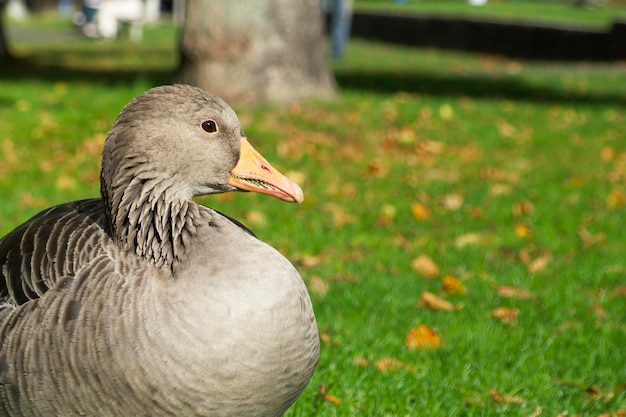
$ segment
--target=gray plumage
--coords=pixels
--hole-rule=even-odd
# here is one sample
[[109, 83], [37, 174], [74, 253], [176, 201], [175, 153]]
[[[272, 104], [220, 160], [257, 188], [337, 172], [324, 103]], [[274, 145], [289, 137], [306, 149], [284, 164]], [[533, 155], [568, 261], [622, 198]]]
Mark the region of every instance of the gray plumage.
[[[226, 217], [191, 200], [193, 196], [236, 190], [228, 183], [230, 172], [238, 162], [240, 141], [243, 132], [234, 111], [219, 98], [190, 86], [157, 87], [132, 100], [119, 115], [104, 144], [101, 183], [102, 199], [85, 200], [56, 206], [35, 216], [0, 240], [0, 416], [22, 417], [79, 416], [119, 417], [128, 416], [280, 416], [296, 400], [312, 375], [319, 356], [318, 332], [309, 296], [297, 271], [281, 254]], [[220, 131], [209, 135], [200, 126], [206, 118], [216, 121]]]

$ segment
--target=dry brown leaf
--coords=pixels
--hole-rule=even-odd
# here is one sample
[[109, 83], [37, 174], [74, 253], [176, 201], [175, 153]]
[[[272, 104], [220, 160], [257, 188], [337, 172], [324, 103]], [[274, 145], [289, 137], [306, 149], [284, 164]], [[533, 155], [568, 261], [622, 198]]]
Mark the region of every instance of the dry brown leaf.
[[251, 210], [246, 213], [246, 221], [253, 226], [260, 227], [260, 228], [265, 227], [266, 227], [268, 223], [266, 215], [263, 212], [255, 210]]
[[380, 225], [386, 225], [391, 223], [395, 217], [397, 213], [396, 207], [390, 204], [382, 204], [377, 222]]
[[496, 125], [499, 135], [505, 138], [509, 138], [513, 136], [516, 132], [516, 128], [510, 124], [502, 120], [501, 120]]
[[416, 258], [411, 262], [411, 268], [423, 276], [427, 278], [433, 278], [437, 276], [440, 272], [439, 266], [426, 255], [422, 254]]
[[446, 275], [442, 280], [442, 291], [447, 294], [466, 294], [467, 290], [464, 284], [455, 277], [450, 275]]
[[416, 305], [422, 308], [429, 308], [435, 310], [452, 311], [457, 310], [462, 308], [462, 306], [455, 306], [451, 303], [429, 292], [424, 291], [421, 295]]
[[447, 194], [441, 198], [440, 202], [442, 206], [446, 209], [450, 211], [455, 211], [459, 210], [462, 206], [464, 202], [464, 197], [459, 194]]
[[511, 286], [499, 286], [496, 290], [498, 295], [502, 297], [508, 298], [527, 299], [531, 298], [535, 295], [530, 291], [521, 287]]
[[420, 324], [408, 332], [406, 336], [406, 345], [408, 349], [437, 349], [442, 345], [443, 341], [440, 335], [434, 330], [423, 324]]
[[600, 414], [595, 417], [625, 417], [626, 415], [626, 409], [622, 409], [624, 410], [618, 410], [613, 412], [605, 413]]
[[614, 297], [621, 296], [626, 296], [626, 285], [622, 285], [617, 288], [612, 292], [612, 296]]
[[375, 361], [375, 366], [382, 372], [390, 371], [394, 371], [399, 369], [412, 370], [417, 369], [413, 366], [393, 358], [387, 357]]
[[354, 357], [353, 359], [353, 363], [358, 366], [362, 367], [366, 367], [369, 366], [369, 361], [366, 359], [362, 357]]
[[609, 193], [606, 200], [607, 208], [612, 209], [610, 210], [626, 205], [626, 194], [624, 191], [617, 189], [612, 189]]
[[416, 149], [417, 154], [423, 154], [438, 155], [444, 151], [445, 146], [442, 142], [431, 140], [422, 140], [417, 144]]
[[415, 130], [412, 126], [404, 126], [397, 132], [396, 139], [397, 142], [402, 145], [411, 145], [417, 140], [417, 136]]
[[498, 403], [513, 404], [522, 404], [526, 403], [526, 400], [520, 397], [510, 395], [501, 393], [494, 389], [489, 389], [488, 393], [491, 398]]
[[48, 205], [47, 201], [41, 197], [33, 197], [30, 193], [26, 192], [22, 192], [20, 199], [20, 207], [25, 208], [40, 208], [44, 207]]
[[594, 304], [589, 307], [589, 311], [593, 313], [599, 318], [606, 318], [608, 317], [608, 313], [604, 307], [600, 304], [595, 303], [597, 304]]
[[619, 383], [612, 392], [615, 394], [616, 394], [625, 390], [626, 390], [626, 383]]
[[424, 220], [430, 217], [431, 211], [428, 207], [420, 203], [413, 203], [411, 206], [411, 211], [414, 216], [415, 217], [420, 220]]
[[337, 397], [329, 394], [328, 395], [326, 385], [322, 383], [319, 386], [319, 391], [318, 389], [319, 394], [323, 397], [325, 401], [336, 404], [341, 404], [341, 400]]
[[65, 174], [62, 174], [57, 177], [55, 184], [57, 190], [74, 190], [77, 186], [75, 178]]
[[512, 213], [515, 217], [519, 217], [529, 215], [533, 213], [534, 212], [534, 208], [533, 204], [529, 201], [527, 200], [523, 200], [514, 204], [511, 209]]
[[341, 401], [339, 398], [329, 394], [328, 394], [324, 396], [324, 401], [332, 403], [337, 405], [341, 403]]
[[589, 386], [585, 387], [584, 390], [589, 396], [595, 400], [598, 400], [604, 398], [604, 393], [599, 387], [592, 385]]
[[551, 253], [545, 253], [531, 261], [527, 266], [530, 273], [534, 273], [539, 272], [546, 268], [549, 263], [552, 259]]
[[611, 147], [606, 146], [601, 149], [600, 156], [603, 161], [610, 161], [614, 159], [616, 154], [615, 149]]
[[498, 307], [491, 312], [491, 317], [498, 319], [505, 324], [513, 326], [517, 326], [517, 319], [520, 309], [516, 308]]
[[484, 179], [500, 182], [516, 183], [520, 180], [521, 176], [521, 172], [511, 171], [506, 171], [493, 167], [488, 166], [480, 168], [480, 174]]
[[511, 194], [513, 191], [513, 187], [509, 184], [499, 183], [495, 183], [489, 187], [489, 193], [491, 196], [495, 196], [506, 195]]
[[319, 254], [315, 255], [306, 255], [302, 256], [298, 259], [297, 260], [300, 266], [307, 268], [314, 267], [321, 263], [324, 259], [324, 255], [322, 254]]
[[601, 232], [596, 234], [590, 233], [584, 226], [580, 226], [577, 230], [578, 237], [583, 241], [584, 246], [587, 248], [597, 243], [604, 241], [607, 237], [606, 233]]
[[319, 295], [324, 295], [328, 292], [329, 286], [328, 282], [319, 277], [315, 276], [309, 280], [309, 284], [308, 286], [311, 292], [312, 292]]
[[372, 177], [380, 178], [386, 176], [389, 170], [388, 166], [382, 162], [374, 159], [369, 162], [367, 166], [367, 176]]
[[482, 240], [483, 239], [481, 235], [477, 233], [467, 233], [456, 238], [455, 241], [455, 246], [461, 248], [466, 246], [471, 245], [479, 244]]
[[337, 203], [327, 203], [324, 207], [332, 216], [333, 223], [336, 228], [340, 228], [347, 224], [356, 222], [356, 218], [352, 215], [347, 213], [345, 207]]

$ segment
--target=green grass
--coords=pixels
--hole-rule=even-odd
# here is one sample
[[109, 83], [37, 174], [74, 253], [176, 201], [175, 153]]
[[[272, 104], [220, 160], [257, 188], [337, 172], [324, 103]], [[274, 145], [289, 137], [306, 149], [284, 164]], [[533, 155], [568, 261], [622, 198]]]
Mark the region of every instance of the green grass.
[[[296, 263], [311, 291], [323, 340], [320, 365], [307, 389], [287, 416], [515, 416], [598, 415], [626, 409], [626, 345], [626, 136], [625, 132], [626, 76], [623, 65], [530, 63], [490, 57], [352, 41], [345, 60], [333, 66], [342, 94], [334, 101], [311, 101], [287, 108], [271, 106], [241, 107], [234, 103], [251, 142], [278, 168], [300, 180], [307, 196], [302, 206], [288, 205], [264, 196], [241, 193], [198, 200], [240, 219]], [[5, 233], [48, 205], [98, 195], [98, 153], [106, 131], [125, 102], [153, 85], [168, 82], [176, 63], [174, 27], [155, 27], [141, 46], [126, 42], [102, 44], [80, 39], [60, 44], [14, 41], [15, 51], [28, 59], [0, 75], [0, 233]], [[435, 350], [408, 350], [406, 333], [421, 323], [439, 332], [444, 343]], [[460, 307], [454, 311], [440, 311], [415, 306], [423, 291], [432, 292]], [[447, 295], [440, 290], [445, 275], [454, 276], [468, 288], [465, 295]], [[429, 279], [410, 265], [419, 255], [426, 255], [440, 268]], [[520, 309], [516, 323], [507, 324], [491, 315], [496, 308]], [[498, 291], [505, 285], [527, 290], [528, 298], [505, 297]], [[398, 368], [380, 370], [381, 359], [394, 359]], [[418, 203], [430, 211], [414, 216]]]
[[610, 1], [606, 7], [592, 9], [572, 6], [568, 0], [540, 1], [524, 0], [510, 1], [490, 1], [484, 6], [472, 6], [465, 0], [408, 0], [401, 5], [393, 1], [373, 0], [355, 0], [355, 10], [421, 13], [448, 16], [458, 16], [476, 18], [492, 18], [519, 21], [528, 21], [548, 23], [569, 24], [596, 27], [608, 27], [616, 20], [626, 18], [626, 4], [622, 1]]

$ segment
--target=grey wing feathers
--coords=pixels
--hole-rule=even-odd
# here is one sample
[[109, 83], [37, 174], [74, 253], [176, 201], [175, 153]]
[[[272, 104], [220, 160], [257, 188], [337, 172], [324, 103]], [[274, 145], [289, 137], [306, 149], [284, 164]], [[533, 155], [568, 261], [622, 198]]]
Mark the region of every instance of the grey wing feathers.
[[8, 234], [0, 240], [0, 304], [7, 303], [18, 305], [40, 297], [62, 277], [73, 276], [76, 270], [94, 257], [99, 249], [98, 241], [107, 235], [102, 199], [90, 199], [59, 205], [40, 213]]

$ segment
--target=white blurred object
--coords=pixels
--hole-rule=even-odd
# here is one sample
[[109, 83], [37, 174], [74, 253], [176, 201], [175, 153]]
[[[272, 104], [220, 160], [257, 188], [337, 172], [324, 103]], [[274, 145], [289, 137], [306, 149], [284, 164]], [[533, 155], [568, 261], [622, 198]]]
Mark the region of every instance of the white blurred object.
[[96, 19], [98, 32], [100, 36], [111, 40], [116, 38], [118, 33], [120, 23], [126, 23], [130, 24], [130, 36], [132, 41], [140, 41], [142, 36], [144, 17], [144, 9], [142, 0], [101, 0], [99, 4]]
[[153, 23], [159, 21], [160, 15], [160, 0], [145, 0], [144, 21], [148, 23]]
[[473, 6], [482, 6], [486, 4], [488, 0], [468, 0], [468, 3]]
[[23, 20], [26, 16], [27, 12], [23, 0], [9, 0], [7, 7], [7, 12], [9, 17], [14, 20]]

